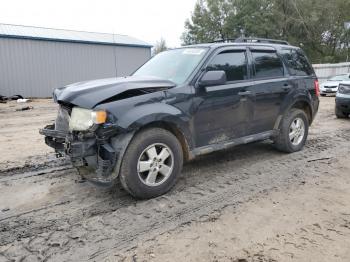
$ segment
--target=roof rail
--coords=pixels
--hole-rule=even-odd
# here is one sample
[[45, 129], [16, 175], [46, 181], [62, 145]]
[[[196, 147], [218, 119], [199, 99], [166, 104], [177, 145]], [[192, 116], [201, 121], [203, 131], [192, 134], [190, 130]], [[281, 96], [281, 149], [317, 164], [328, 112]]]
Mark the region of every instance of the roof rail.
[[264, 38], [258, 38], [248, 37], [250, 38], [243, 37], [239, 37], [241, 38], [233, 39], [226, 39], [216, 40], [211, 43], [228, 43], [232, 42], [237, 43], [264, 43], [277, 44], [286, 45], [290, 45], [287, 41], [281, 40], [270, 39]]
[[240, 43], [244, 42], [257, 43], [266, 43], [277, 44], [286, 45], [290, 45], [289, 42], [288, 42], [284, 40], [279, 40], [263, 38], [256, 38], [250, 37], [248, 38], [244, 37], [240, 37], [235, 40], [235, 42]]
[[233, 39], [230, 38], [226, 39], [218, 39], [211, 42], [209, 43], [225, 43], [236, 42], [237, 39]]

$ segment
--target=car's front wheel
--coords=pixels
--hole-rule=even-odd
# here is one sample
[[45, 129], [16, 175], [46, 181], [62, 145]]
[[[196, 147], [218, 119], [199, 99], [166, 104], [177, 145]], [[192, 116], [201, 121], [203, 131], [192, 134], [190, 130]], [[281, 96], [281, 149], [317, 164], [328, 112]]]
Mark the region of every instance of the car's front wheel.
[[130, 194], [139, 199], [146, 199], [155, 197], [163, 194], [170, 190], [174, 185], [178, 176], [181, 171], [183, 162], [183, 154], [181, 146], [178, 140], [173, 134], [166, 130], [159, 128], [149, 128], [138, 133], [133, 139], [127, 149], [124, 156], [120, 172], [120, 179], [123, 186]]
[[346, 118], [349, 116], [343, 112], [337, 107], [335, 107], [335, 111], [336, 117], [341, 119]]
[[304, 147], [308, 134], [309, 124], [308, 119], [306, 113], [302, 110], [293, 108], [283, 119], [281, 124], [280, 131], [279, 135], [275, 139], [275, 144], [278, 149], [285, 152], [290, 153], [294, 152], [299, 151]]

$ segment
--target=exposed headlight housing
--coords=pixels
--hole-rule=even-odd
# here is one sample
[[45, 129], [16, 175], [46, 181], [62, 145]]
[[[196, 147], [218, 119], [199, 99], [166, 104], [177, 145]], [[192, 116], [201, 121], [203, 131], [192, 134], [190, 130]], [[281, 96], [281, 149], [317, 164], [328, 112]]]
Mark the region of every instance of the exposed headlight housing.
[[339, 93], [344, 94], [350, 94], [350, 85], [348, 85], [340, 84], [338, 90]]
[[69, 129], [72, 131], [85, 131], [92, 127], [95, 124], [101, 124], [105, 123], [107, 118], [107, 114], [106, 111], [101, 110], [99, 111], [95, 111], [87, 109], [77, 107], [73, 107], [71, 114], [69, 125]]

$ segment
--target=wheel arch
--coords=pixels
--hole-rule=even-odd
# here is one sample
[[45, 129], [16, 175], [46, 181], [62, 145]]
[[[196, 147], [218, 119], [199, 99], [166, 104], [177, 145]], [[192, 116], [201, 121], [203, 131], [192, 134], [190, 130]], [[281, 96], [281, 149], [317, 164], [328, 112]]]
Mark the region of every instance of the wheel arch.
[[299, 109], [303, 110], [306, 114], [308, 118], [309, 124], [310, 126], [313, 120], [312, 117], [312, 108], [310, 103], [304, 100], [300, 100], [298, 101], [297, 101], [293, 104], [290, 106], [289, 110], [293, 108]]
[[284, 110], [281, 110], [281, 112], [276, 121], [275, 122], [274, 129], [279, 129], [281, 124], [284, 117], [290, 110], [294, 108], [302, 110], [306, 113], [308, 119], [309, 125], [311, 125], [313, 121], [313, 112], [311, 103], [306, 98], [302, 97], [301, 97], [295, 101], [287, 106], [284, 107]]
[[162, 120], [164, 121], [153, 121], [146, 124], [141, 127], [136, 131], [135, 135], [140, 132], [146, 129], [151, 128], [160, 128], [168, 131], [174, 135], [178, 140], [181, 146], [183, 152], [184, 160], [184, 161], [188, 161], [192, 159], [193, 158], [191, 153], [190, 146], [191, 148], [191, 143], [184, 133], [182, 129], [175, 123], [174, 122], [166, 121]]

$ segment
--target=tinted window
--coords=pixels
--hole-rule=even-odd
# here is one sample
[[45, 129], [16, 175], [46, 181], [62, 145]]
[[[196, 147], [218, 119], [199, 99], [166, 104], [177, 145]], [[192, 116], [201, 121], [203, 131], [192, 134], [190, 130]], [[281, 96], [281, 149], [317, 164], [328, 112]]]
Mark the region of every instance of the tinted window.
[[244, 51], [225, 51], [215, 56], [208, 66], [207, 69], [209, 71], [222, 70], [226, 72], [227, 77], [227, 81], [236, 81], [243, 80], [247, 79], [247, 64], [246, 55]]
[[292, 75], [297, 75], [302, 76], [311, 75], [313, 74], [313, 70], [305, 56], [302, 52], [298, 50], [288, 49], [287, 50], [283, 50], [282, 49], [281, 54], [286, 62], [286, 63], [289, 68]]
[[275, 52], [257, 51], [253, 51], [252, 54], [255, 66], [255, 78], [267, 78], [280, 77], [284, 76], [284, 71], [282, 62]]

